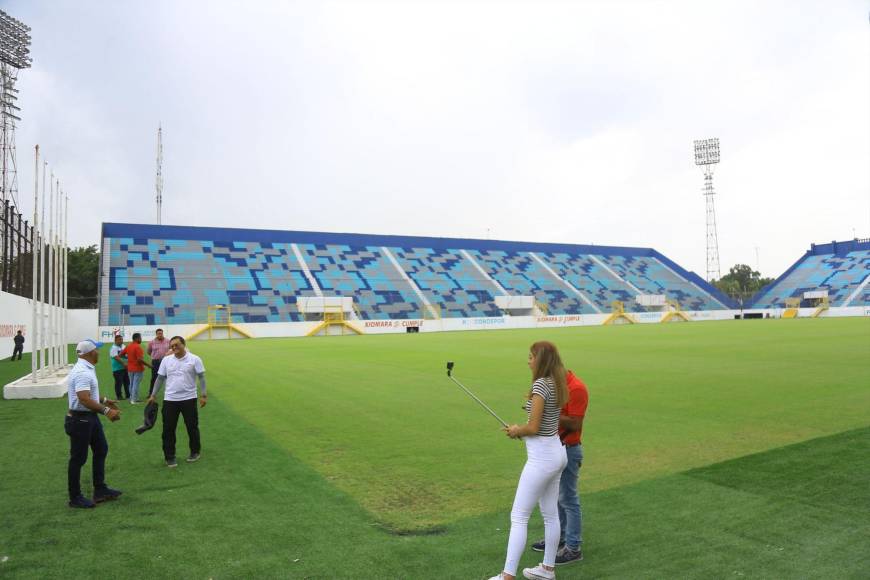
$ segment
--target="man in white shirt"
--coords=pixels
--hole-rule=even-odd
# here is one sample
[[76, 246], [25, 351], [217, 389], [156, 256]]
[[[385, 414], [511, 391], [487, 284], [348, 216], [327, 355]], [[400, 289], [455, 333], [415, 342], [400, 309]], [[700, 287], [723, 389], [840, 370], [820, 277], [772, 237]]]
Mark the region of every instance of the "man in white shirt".
[[177, 468], [176, 453], [176, 430], [179, 413], [183, 417], [189, 438], [190, 454], [186, 461], [192, 463], [200, 458], [201, 447], [198, 418], [196, 380], [198, 377], [200, 390], [199, 407], [205, 407], [207, 400], [207, 392], [204, 366], [200, 358], [186, 350], [186, 343], [183, 337], [173, 336], [169, 343], [169, 352], [160, 365], [153, 392], [146, 402], [152, 403], [165, 385], [166, 390], [162, 412], [163, 422], [163, 448], [166, 464], [170, 468]]
[[[94, 508], [96, 503], [118, 498], [122, 492], [109, 488], [105, 483], [105, 461], [108, 451], [108, 445], [98, 414], [106, 415], [113, 422], [120, 419], [120, 412], [117, 408], [116, 401], [100, 396], [95, 367], [99, 358], [99, 350], [103, 344], [92, 340], [79, 342], [76, 349], [78, 360], [71, 370], [68, 379], [68, 411], [64, 425], [65, 431], [70, 439], [70, 455], [68, 465], [68, 476], [69, 506], [75, 508]], [[94, 494], [92, 501], [82, 495], [80, 483], [80, 472], [87, 459], [89, 447], [93, 452], [92, 462]]]

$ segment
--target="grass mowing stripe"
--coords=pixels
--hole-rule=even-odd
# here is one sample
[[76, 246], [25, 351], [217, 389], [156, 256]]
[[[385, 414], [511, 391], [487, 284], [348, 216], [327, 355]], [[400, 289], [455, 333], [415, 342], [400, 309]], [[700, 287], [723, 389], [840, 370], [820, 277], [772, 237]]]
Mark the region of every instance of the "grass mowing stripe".
[[[582, 578], [715, 578], [730, 577], [763, 578], [862, 578], [870, 567], [870, 555], [865, 548], [870, 540], [866, 461], [855, 463], [856, 456], [867, 457], [870, 429], [859, 429], [725, 462], [584, 497], [585, 550], [588, 554], [582, 565]], [[804, 483], [809, 475], [811, 484]]]
[[772, 453], [760, 453], [688, 471], [687, 475], [725, 486], [761, 495], [788, 499], [816, 506], [849, 511], [861, 511], [870, 519], [870, 426], [781, 448]]

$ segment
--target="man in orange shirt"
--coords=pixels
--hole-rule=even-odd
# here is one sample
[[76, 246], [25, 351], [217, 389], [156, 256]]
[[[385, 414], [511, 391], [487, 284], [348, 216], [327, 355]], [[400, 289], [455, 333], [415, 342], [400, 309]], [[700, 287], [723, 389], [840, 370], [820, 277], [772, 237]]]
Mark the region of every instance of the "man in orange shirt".
[[127, 356], [127, 369], [130, 380], [130, 403], [135, 405], [138, 401], [139, 385], [144, 374], [144, 366], [152, 367], [149, 363], [144, 360], [144, 352], [141, 346], [142, 339], [140, 333], [134, 333], [132, 336], [132, 342], [119, 353], [119, 357]]
[[[561, 411], [559, 433], [566, 450], [568, 462], [562, 473], [560, 482], [558, 508], [561, 527], [561, 539], [555, 562], [556, 566], [582, 560], [582, 512], [577, 489], [580, 468], [583, 460], [583, 453], [581, 440], [583, 421], [587, 410], [589, 397], [587, 386], [570, 370], [565, 374], [570, 398]], [[532, 550], [544, 551], [544, 540], [532, 545]]]

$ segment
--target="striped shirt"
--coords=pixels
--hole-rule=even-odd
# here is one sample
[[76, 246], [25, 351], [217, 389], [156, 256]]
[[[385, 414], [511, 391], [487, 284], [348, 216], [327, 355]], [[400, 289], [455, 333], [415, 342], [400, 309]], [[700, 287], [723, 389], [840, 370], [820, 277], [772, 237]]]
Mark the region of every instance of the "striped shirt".
[[[541, 436], [552, 436], [557, 434], [558, 430], [560, 414], [560, 410], [558, 403], [555, 382], [549, 377], [538, 379], [532, 384], [531, 395], [538, 395], [544, 399], [544, 408], [539, 429], [536, 435]], [[524, 407], [527, 412], [529, 419], [531, 415], [532, 402], [530, 397]]]
[[170, 340], [165, 338], [162, 340], [155, 339], [149, 342], [147, 349], [149, 356], [151, 356], [152, 360], [164, 358], [168, 352]]

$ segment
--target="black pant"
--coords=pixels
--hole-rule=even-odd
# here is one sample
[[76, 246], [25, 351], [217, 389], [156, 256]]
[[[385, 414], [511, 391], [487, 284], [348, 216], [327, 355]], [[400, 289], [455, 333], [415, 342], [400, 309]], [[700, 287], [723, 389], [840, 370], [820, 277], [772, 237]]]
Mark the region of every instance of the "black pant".
[[153, 394], [154, 387], [158, 374], [162, 358], [158, 359], [152, 359], [151, 364], [152, 362], [151, 376], [150, 380], [149, 395]]
[[122, 400], [122, 386], [124, 394], [123, 400], [130, 400], [130, 386], [129, 375], [125, 368], [120, 370], [113, 371], [114, 383], [114, 387], [117, 400]]
[[108, 451], [108, 446], [99, 417], [94, 413], [84, 413], [65, 417], [64, 430], [70, 438], [70, 456], [68, 466], [68, 488], [70, 500], [81, 495], [80, 478], [81, 469], [87, 461], [89, 446], [93, 451], [92, 469], [93, 473], [93, 484], [95, 489], [100, 489], [106, 487], [104, 479], [105, 469], [105, 461]]
[[189, 439], [189, 445], [191, 454], [200, 452], [200, 436], [198, 426], [198, 414], [197, 399], [194, 398], [182, 401], [171, 401], [165, 400], [162, 408], [163, 426], [162, 438], [164, 455], [167, 460], [176, 457], [176, 430], [179, 413], [183, 416]]
[[12, 355], [11, 360], [16, 360], [16, 353], [18, 357], [18, 360], [21, 360], [23, 351], [23, 345], [20, 345], [16, 344], [13, 351]]

